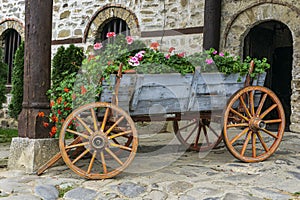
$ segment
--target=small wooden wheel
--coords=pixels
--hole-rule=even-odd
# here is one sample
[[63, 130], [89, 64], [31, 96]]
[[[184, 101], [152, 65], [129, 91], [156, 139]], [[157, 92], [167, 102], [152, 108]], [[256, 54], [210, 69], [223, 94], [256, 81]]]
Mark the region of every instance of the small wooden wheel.
[[174, 131], [179, 141], [190, 150], [199, 151], [207, 151], [212, 149], [218, 145], [222, 140], [221, 134], [216, 131], [210, 124], [209, 120], [205, 119], [199, 119], [195, 119], [188, 121], [181, 121], [184, 123], [180, 123], [180, 121], [174, 121], [173, 124]]
[[281, 103], [276, 94], [267, 88], [259, 86], [248, 86], [237, 91], [230, 99], [224, 113], [223, 132], [223, 137], [225, 144], [232, 155], [244, 162], [257, 162], [265, 160], [273, 154], [278, 147], [283, 137], [285, 125], [285, 114]]
[[[99, 102], [95, 103], [91, 103], [80, 107], [72, 112], [66, 119], [61, 130], [59, 140], [60, 151], [63, 159], [69, 168], [82, 177], [90, 179], [101, 179], [110, 178], [122, 172], [132, 161], [136, 154], [138, 143], [137, 132], [133, 121], [129, 115], [123, 110], [115, 105], [108, 103]], [[76, 128], [69, 129], [71, 123]]]

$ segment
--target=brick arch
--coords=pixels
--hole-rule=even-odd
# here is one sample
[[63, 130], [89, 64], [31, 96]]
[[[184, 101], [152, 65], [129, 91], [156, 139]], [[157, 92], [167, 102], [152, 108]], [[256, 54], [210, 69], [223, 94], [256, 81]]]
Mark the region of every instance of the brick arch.
[[23, 40], [24, 40], [25, 34], [25, 28], [24, 23], [17, 19], [12, 18], [8, 18], [6, 19], [5, 19], [1, 21], [0, 22], [0, 34], [1, 38], [3, 37], [3, 33], [8, 29], [15, 29], [20, 35], [22, 39]]
[[[241, 54], [242, 50], [242, 45], [245, 37], [250, 30], [254, 26], [263, 22], [273, 20], [281, 22], [287, 25], [291, 31], [293, 36], [294, 41], [296, 40], [295, 36], [295, 32], [298, 30], [296, 20], [290, 20], [295, 19], [300, 15], [300, 9], [292, 5], [284, 3], [274, 0], [272, 3], [262, 2], [252, 5], [241, 11], [232, 16], [230, 21], [226, 26], [223, 36], [221, 40], [221, 49], [225, 49], [229, 50], [233, 53], [237, 54]], [[285, 17], [288, 16], [289, 20]]]
[[137, 16], [130, 10], [124, 6], [122, 6], [118, 4], [109, 4], [101, 8], [93, 15], [91, 19], [88, 23], [84, 32], [84, 35], [83, 42], [93, 44], [95, 38], [97, 33], [98, 28], [106, 21], [113, 17], [116, 17], [121, 19], [125, 21], [129, 27], [132, 35], [139, 36], [140, 34], [140, 30]]

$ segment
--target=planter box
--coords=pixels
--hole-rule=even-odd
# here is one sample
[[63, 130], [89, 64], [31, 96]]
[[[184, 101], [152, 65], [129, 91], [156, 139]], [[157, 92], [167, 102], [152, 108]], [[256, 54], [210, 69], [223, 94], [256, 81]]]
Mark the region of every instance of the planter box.
[[[150, 115], [172, 113], [178, 113], [200, 111], [223, 110], [227, 102], [231, 95], [244, 86], [245, 77], [243, 77], [241, 82], [237, 82], [239, 75], [237, 74], [227, 75], [220, 73], [199, 73], [182, 75], [177, 73], [171, 73], [169, 74], [124, 74], [121, 80], [118, 97], [118, 105], [125, 110], [128, 111], [131, 116]], [[100, 101], [111, 102], [116, 76], [112, 74], [110, 84], [103, 82], [103, 90]], [[254, 82], [253, 85], [264, 85], [265, 74], [261, 74]]]

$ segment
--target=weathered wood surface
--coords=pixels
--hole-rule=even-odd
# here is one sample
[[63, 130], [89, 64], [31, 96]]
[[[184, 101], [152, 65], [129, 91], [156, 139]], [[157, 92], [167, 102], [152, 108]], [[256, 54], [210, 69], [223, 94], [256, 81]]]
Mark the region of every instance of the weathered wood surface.
[[[126, 74], [122, 77], [118, 95], [118, 105], [130, 113], [131, 116], [142, 115], [148, 115], [172, 113], [178, 113], [194, 111], [200, 111], [223, 110], [227, 102], [231, 95], [244, 86], [244, 78], [241, 82], [237, 82], [238, 76], [237, 74], [229, 75], [225, 75], [221, 73], [202, 73], [188, 74], [184, 76], [174, 73], [170, 74]], [[101, 95], [101, 101], [107, 102], [111, 102], [116, 76], [112, 75], [111, 78], [110, 85], [107, 83], [103, 83], [103, 91]], [[263, 85], [264, 81], [265, 75], [261, 75], [258, 79], [254, 81], [253, 85]]]

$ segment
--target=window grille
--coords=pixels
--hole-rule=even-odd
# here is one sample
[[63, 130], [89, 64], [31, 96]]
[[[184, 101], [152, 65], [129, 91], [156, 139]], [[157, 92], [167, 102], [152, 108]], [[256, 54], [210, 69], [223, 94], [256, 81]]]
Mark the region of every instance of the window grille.
[[12, 78], [12, 74], [14, 58], [15, 53], [21, 42], [21, 37], [19, 33], [15, 30], [13, 29], [9, 29], [5, 31], [4, 36], [3, 45], [4, 43], [4, 62], [8, 65], [8, 69], [7, 84], [10, 85], [11, 85]]
[[113, 41], [113, 38], [109, 38], [109, 40], [106, 35], [107, 35], [108, 32], [113, 32], [117, 34], [124, 34], [125, 36], [129, 36], [130, 34], [130, 30], [126, 22], [123, 20], [119, 18], [113, 18], [108, 21], [108, 22], [104, 24], [103, 28], [100, 28], [99, 32], [98, 30], [98, 38], [96, 38], [96, 42], [100, 42], [109, 43]]

